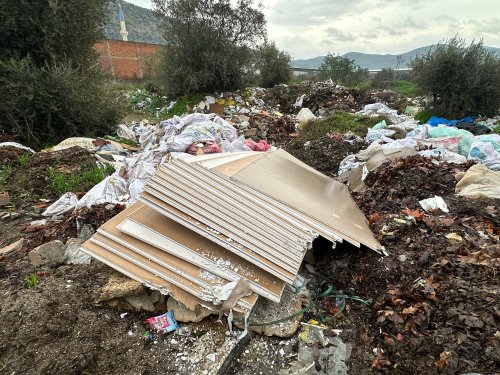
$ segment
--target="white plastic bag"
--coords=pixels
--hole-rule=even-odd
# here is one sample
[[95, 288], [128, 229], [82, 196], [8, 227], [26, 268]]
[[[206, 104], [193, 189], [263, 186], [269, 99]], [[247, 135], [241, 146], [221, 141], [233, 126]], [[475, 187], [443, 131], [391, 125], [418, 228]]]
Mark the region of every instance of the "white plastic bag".
[[88, 192], [77, 202], [77, 207], [91, 207], [89, 206], [105, 203], [121, 203], [126, 201], [129, 197], [126, 181], [116, 173], [107, 177]]
[[420, 206], [427, 212], [432, 211], [430, 210], [442, 209], [440, 210], [447, 213], [450, 211], [449, 210], [446, 204], [442, 198], [442, 197], [438, 196], [434, 196], [434, 197], [419, 201]]
[[75, 208], [78, 202], [78, 198], [75, 194], [71, 192], [67, 192], [61, 196], [58, 200], [49, 206], [42, 214], [42, 215], [46, 217], [50, 217], [54, 216], [61, 215]]

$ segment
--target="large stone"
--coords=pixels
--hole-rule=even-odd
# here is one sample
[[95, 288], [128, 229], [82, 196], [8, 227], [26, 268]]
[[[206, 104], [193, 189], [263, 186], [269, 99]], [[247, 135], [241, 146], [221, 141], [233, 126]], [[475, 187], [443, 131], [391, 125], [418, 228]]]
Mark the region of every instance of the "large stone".
[[[302, 295], [293, 293], [285, 290], [283, 293], [280, 303], [276, 303], [266, 299], [260, 298], [257, 303], [254, 316], [252, 319], [252, 323], [264, 323], [279, 320], [290, 316], [298, 311], [302, 309]], [[252, 326], [251, 331], [269, 336], [271, 336], [286, 338], [292, 337], [296, 332], [300, 326], [300, 323], [302, 319], [302, 314], [297, 316], [276, 324], [260, 326]], [[244, 328], [241, 324], [235, 321], [235, 325], [239, 328]]]
[[11, 205], [11, 202], [10, 197], [8, 192], [0, 192], [0, 207], [2, 206], [6, 206]]
[[155, 307], [151, 298], [151, 297], [146, 290], [142, 290], [144, 291], [138, 295], [129, 297], [126, 298], [126, 300], [134, 309], [138, 310], [142, 310], [146, 311], [153, 312], [155, 311]]
[[101, 302], [121, 298], [125, 298], [138, 295], [142, 293], [146, 288], [140, 283], [123, 275], [117, 273], [113, 273], [110, 277], [106, 285], [102, 289], [98, 300]]
[[66, 248], [64, 258], [67, 264], [90, 264], [92, 257], [80, 250], [80, 248], [84, 241], [78, 238], [70, 238], [66, 243]]
[[95, 232], [91, 225], [87, 224], [84, 224], [80, 229], [78, 232], [78, 238], [84, 241], [86, 241], [92, 237]]
[[15, 252], [21, 250], [22, 247], [24, 243], [24, 238], [22, 238], [17, 241], [11, 244], [0, 249], [0, 256], [6, 256]]
[[173, 310], [175, 319], [180, 322], [199, 322], [210, 315], [214, 313], [214, 312], [206, 308], [199, 306], [196, 312], [189, 309], [180, 302], [175, 299], [171, 297], [167, 299], [167, 307], [168, 311]]
[[29, 253], [28, 256], [31, 262], [35, 267], [44, 266], [56, 266], [64, 263], [64, 245], [60, 240], [56, 240], [44, 244], [36, 248]]

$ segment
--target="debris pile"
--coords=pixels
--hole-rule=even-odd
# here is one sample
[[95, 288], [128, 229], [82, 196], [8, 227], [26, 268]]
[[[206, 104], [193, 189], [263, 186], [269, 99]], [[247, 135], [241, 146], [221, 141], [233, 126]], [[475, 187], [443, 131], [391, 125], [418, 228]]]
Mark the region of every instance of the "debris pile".
[[[358, 247], [362, 244], [376, 251], [383, 251], [368, 228], [366, 220], [356, 207], [344, 185], [316, 172], [284, 151], [279, 150], [268, 153], [249, 152], [198, 156], [170, 160], [159, 167], [138, 198], [140, 202], [131, 206], [102, 226], [94, 236], [82, 246], [82, 250], [132, 278], [164, 293], [170, 294], [194, 312], [199, 305], [216, 312], [232, 314], [232, 310], [246, 317], [260, 296], [279, 303], [285, 286], [294, 289], [303, 259], [315, 239], [320, 236], [332, 243], [347, 241]], [[311, 201], [304, 201], [303, 196], [308, 196]]]

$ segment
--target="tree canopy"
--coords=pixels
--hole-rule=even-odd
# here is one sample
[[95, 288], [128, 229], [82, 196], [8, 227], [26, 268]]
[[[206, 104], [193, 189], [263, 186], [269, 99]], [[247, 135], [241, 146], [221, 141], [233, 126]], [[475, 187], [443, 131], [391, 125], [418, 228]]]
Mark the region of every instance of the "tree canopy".
[[171, 94], [184, 94], [184, 93], [234, 89], [244, 85], [246, 76], [253, 68], [253, 54], [266, 42], [266, 21], [260, 6], [254, 4], [254, 0], [239, 0], [235, 2], [228, 0], [153, 0], [157, 12], [163, 19], [162, 26], [166, 44], [161, 60], [160, 76]]
[[331, 79], [336, 82], [344, 85], [351, 86], [355, 85], [367, 79], [368, 77], [368, 71], [362, 68], [351, 59], [330, 53], [325, 58], [319, 69], [319, 75], [320, 79]]
[[500, 107], [500, 56], [484, 48], [482, 41], [472, 43], [467, 46], [464, 40], [457, 36], [443, 43], [435, 46], [428, 52], [416, 58], [412, 63], [413, 80], [419, 87], [421, 93], [430, 95], [434, 98], [433, 105], [434, 112], [444, 116], [485, 115], [495, 115]]

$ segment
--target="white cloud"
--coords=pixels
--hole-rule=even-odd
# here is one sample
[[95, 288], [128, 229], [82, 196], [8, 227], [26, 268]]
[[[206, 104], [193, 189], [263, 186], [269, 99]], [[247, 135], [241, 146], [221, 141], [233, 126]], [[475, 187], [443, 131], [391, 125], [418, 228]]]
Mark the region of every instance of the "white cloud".
[[[268, 24], [268, 34], [270, 39], [275, 41], [279, 48], [289, 51], [294, 58], [307, 58], [323, 55], [329, 52], [341, 54], [352, 51], [370, 53], [402, 53], [423, 46], [439, 42], [457, 34], [469, 41], [473, 39], [483, 39], [485, 45], [500, 47], [500, 21], [498, 17], [498, 0], [454, 0], [452, 4], [448, 1], [416, 0], [266, 0], [264, 4], [264, 10]], [[134, 4], [145, 7], [152, 7], [150, 0], [128, 0]]]

